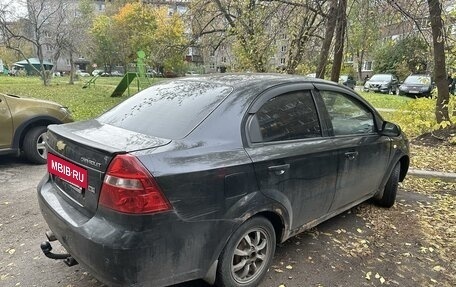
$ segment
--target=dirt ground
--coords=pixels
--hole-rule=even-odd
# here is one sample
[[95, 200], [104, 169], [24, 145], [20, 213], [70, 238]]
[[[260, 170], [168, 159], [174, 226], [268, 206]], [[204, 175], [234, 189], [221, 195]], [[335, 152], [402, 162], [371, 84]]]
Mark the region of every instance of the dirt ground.
[[[397, 203], [390, 209], [381, 208], [369, 203], [365, 203], [289, 240], [277, 248], [274, 262], [261, 286], [407, 286], [456, 286], [456, 192], [452, 185], [431, 181], [425, 182], [435, 188], [429, 190], [420, 188], [423, 184], [417, 179], [409, 178], [407, 184], [402, 185], [398, 197]], [[45, 167], [30, 165], [14, 158], [0, 157], [0, 286], [85, 287], [95, 287], [104, 286], [78, 265], [68, 268], [63, 263], [47, 259], [41, 252], [38, 244], [45, 239], [44, 233], [47, 227], [39, 211], [36, 196], [36, 186], [45, 171]], [[206, 286], [203, 282], [197, 281], [178, 285], [179, 287]]]

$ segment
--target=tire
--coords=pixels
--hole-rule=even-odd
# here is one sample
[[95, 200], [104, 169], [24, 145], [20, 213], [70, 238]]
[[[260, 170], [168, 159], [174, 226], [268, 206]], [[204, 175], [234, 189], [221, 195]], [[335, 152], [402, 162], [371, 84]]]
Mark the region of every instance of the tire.
[[23, 144], [22, 149], [27, 159], [31, 162], [37, 164], [45, 164], [47, 161], [47, 152], [45, 146], [46, 138], [45, 140], [47, 128], [46, 126], [39, 126], [33, 128], [26, 133]]
[[275, 251], [276, 239], [274, 228], [270, 221], [263, 217], [254, 217], [244, 223], [232, 234], [220, 256], [217, 271], [216, 282], [216, 286], [223, 287], [252, 287], [257, 286], [263, 279], [271, 263]]
[[398, 186], [400, 174], [400, 162], [398, 162], [393, 169], [384, 189], [383, 196], [379, 199], [377, 200], [377, 204], [383, 207], [389, 208], [393, 206], [394, 205], [397, 193]]

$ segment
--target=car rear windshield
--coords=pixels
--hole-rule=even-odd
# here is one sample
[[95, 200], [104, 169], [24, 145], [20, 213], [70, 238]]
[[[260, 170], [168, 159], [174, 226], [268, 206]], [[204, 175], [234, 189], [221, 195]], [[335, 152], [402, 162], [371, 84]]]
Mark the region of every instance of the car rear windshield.
[[231, 87], [213, 83], [192, 81], [176, 81], [167, 83], [156, 85], [140, 92], [102, 115], [98, 119], [100, 122], [123, 128], [145, 134], [170, 139], [180, 139], [184, 137], [215, 109], [232, 91]]

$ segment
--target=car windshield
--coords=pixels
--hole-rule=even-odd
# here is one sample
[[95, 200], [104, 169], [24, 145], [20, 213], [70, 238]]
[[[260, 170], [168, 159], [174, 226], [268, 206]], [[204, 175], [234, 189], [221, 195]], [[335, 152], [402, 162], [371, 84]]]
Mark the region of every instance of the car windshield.
[[140, 92], [102, 115], [98, 119], [100, 122], [123, 128], [145, 134], [170, 139], [179, 139], [184, 137], [217, 107], [232, 91], [231, 87], [213, 83], [182, 81], [177, 81], [153, 86]]
[[370, 79], [370, 81], [390, 81], [391, 79], [391, 75], [381, 74], [375, 74], [377, 75], [373, 75]]
[[408, 76], [404, 82], [404, 84], [419, 84], [428, 85], [432, 82], [431, 81], [430, 77], [426, 76], [418, 75], [410, 75], [412, 76]]

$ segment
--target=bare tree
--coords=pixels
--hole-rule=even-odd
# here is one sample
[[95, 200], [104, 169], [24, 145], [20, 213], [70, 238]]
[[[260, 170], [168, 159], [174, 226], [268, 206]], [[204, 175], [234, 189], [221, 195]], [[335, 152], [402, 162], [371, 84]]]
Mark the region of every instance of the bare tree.
[[347, 0], [339, 0], [337, 11], [337, 21], [334, 54], [334, 59], [331, 74], [331, 80], [338, 83], [343, 57], [344, 46], [345, 40], [345, 35], [347, 18], [346, 13], [347, 4]]
[[[435, 114], [437, 123], [441, 123], [445, 121], [450, 121], [448, 106], [449, 100], [449, 89], [446, 76], [446, 66], [445, 45], [447, 36], [445, 32], [445, 27], [442, 18], [442, 1], [438, 0], [427, 0], [429, 11], [429, 16], [431, 25], [432, 37], [432, 43], [434, 59], [434, 74], [436, 85], [438, 89], [438, 94], [436, 103]], [[415, 24], [416, 28], [420, 28], [417, 18], [414, 14], [409, 11], [402, 5], [396, 1], [388, 0], [387, 2], [404, 16]], [[419, 29], [420, 33], [423, 34], [423, 30]]]
[[324, 78], [326, 67], [331, 46], [335, 28], [336, 28], [337, 20], [338, 0], [330, 0], [330, 7], [328, 12], [326, 16], [326, 27], [325, 36], [322, 45], [321, 51], [317, 68], [316, 73], [316, 77], [320, 78]]
[[[14, 1], [16, 5], [18, 4], [26, 9], [27, 15], [22, 18], [18, 18], [14, 11], [6, 9], [13, 1], [3, 4], [0, 17], [0, 26], [6, 47], [15, 51], [25, 58], [30, 66], [40, 75], [44, 85], [48, 85], [50, 81], [50, 72], [45, 69], [44, 60], [44, 54], [45, 44], [44, 35], [48, 27], [55, 19], [58, 13], [62, 9], [63, 3], [61, 0], [26, 0], [22, 1]], [[39, 68], [37, 68], [30, 63], [27, 55], [19, 43], [26, 41], [33, 47], [35, 54], [39, 61]], [[13, 29], [14, 25], [17, 21], [21, 21], [25, 23], [24, 29]]]
[[428, 0], [429, 12], [431, 24], [433, 42], [434, 60], [434, 74], [436, 83], [438, 90], [438, 95], [436, 105], [435, 114], [437, 122], [440, 123], [444, 121], [450, 121], [448, 108], [449, 96], [449, 90], [446, 77], [445, 48], [445, 38], [444, 27], [442, 19], [442, 5], [439, 0]]
[[307, 1], [303, 2], [295, 3], [288, 3], [289, 6], [292, 7], [290, 15], [284, 19], [284, 23], [283, 27], [288, 27], [287, 31], [290, 36], [286, 71], [289, 75], [295, 73], [297, 66], [302, 63], [305, 51], [309, 47], [309, 43], [312, 39], [316, 38], [320, 39], [318, 33], [317, 33], [322, 25], [324, 18], [324, 14], [322, 6], [327, 2], [325, 1]]

